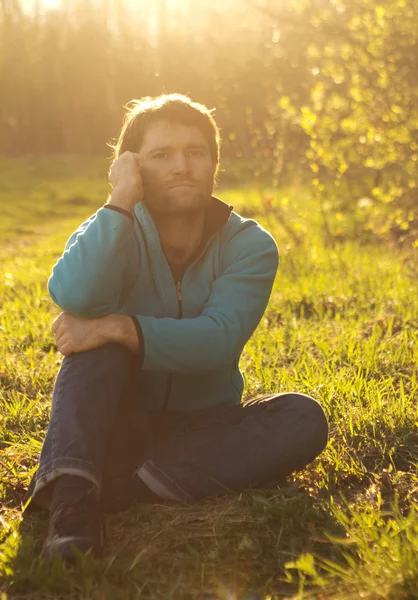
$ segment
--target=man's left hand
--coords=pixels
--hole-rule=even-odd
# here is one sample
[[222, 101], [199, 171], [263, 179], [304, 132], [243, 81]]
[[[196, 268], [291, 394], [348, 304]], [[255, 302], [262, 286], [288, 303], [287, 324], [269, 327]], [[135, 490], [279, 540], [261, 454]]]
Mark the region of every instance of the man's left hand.
[[95, 319], [81, 319], [63, 311], [53, 322], [52, 328], [56, 341], [59, 352], [65, 356], [76, 352], [80, 352], [95, 348], [104, 345], [108, 340], [105, 334], [103, 318]]

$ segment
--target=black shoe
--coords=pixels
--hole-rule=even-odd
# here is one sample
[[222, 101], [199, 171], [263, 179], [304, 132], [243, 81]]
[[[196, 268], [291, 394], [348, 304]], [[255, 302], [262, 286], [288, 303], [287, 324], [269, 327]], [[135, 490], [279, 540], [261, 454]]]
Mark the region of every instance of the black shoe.
[[[85, 488], [88, 483], [84, 479], [80, 483], [80, 493], [75, 497], [73, 484], [70, 491], [73, 493], [66, 498], [63, 493], [64, 489], [62, 485], [54, 492], [54, 497], [50, 513], [50, 522], [48, 534], [44, 548], [45, 554], [50, 557], [60, 556], [65, 563], [73, 562], [76, 558], [77, 554], [90, 552], [96, 556], [102, 556], [104, 541], [104, 522], [99, 508], [99, 504], [95, 494], [95, 490], [90, 484], [87, 493]], [[82, 478], [66, 476], [66, 480], [79, 480]]]

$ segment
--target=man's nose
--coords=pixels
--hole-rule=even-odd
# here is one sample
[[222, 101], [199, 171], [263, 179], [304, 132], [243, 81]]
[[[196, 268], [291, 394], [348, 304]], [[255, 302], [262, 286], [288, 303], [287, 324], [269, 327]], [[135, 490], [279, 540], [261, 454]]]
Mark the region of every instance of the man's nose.
[[173, 170], [174, 174], [180, 174], [189, 172], [190, 168], [189, 162], [187, 157], [184, 153], [180, 152], [174, 155], [174, 159]]

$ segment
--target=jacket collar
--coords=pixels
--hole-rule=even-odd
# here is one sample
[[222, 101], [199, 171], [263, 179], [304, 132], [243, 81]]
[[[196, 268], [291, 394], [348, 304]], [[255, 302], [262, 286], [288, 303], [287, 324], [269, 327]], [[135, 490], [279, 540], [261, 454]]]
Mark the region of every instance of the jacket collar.
[[226, 203], [216, 197], [212, 196], [211, 201], [208, 206], [206, 212], [204, 239], [206, 242], [225, 225], [228, 220], [233, 209], [233, 206]]
[[[234, 207], [225, 203], [213, 195], [206, 211], [205, 226], [203, 242], [205, 243], [226, 224]], [[148, 235], [152, 238], [159, 238], [157, 227], [148, 209], [144, 203], [140, 202], [137, 206], [138, 214], [135, 216], [139, 217]]]

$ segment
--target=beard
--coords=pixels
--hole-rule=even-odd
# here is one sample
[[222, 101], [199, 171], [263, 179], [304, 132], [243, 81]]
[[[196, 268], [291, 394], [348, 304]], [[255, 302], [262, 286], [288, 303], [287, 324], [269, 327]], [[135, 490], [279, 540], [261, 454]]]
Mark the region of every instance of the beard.
[[144, 189], [143, 201], [151, 213], [157, 216], [166, 218], [172, 216], [172, 217], [189, 216], [204, 211], [211, 201], [213, 188], [207, 186], [206, 189], [197, 185], [193, 187], [183, 187], [171, 188], [163, 190]]

